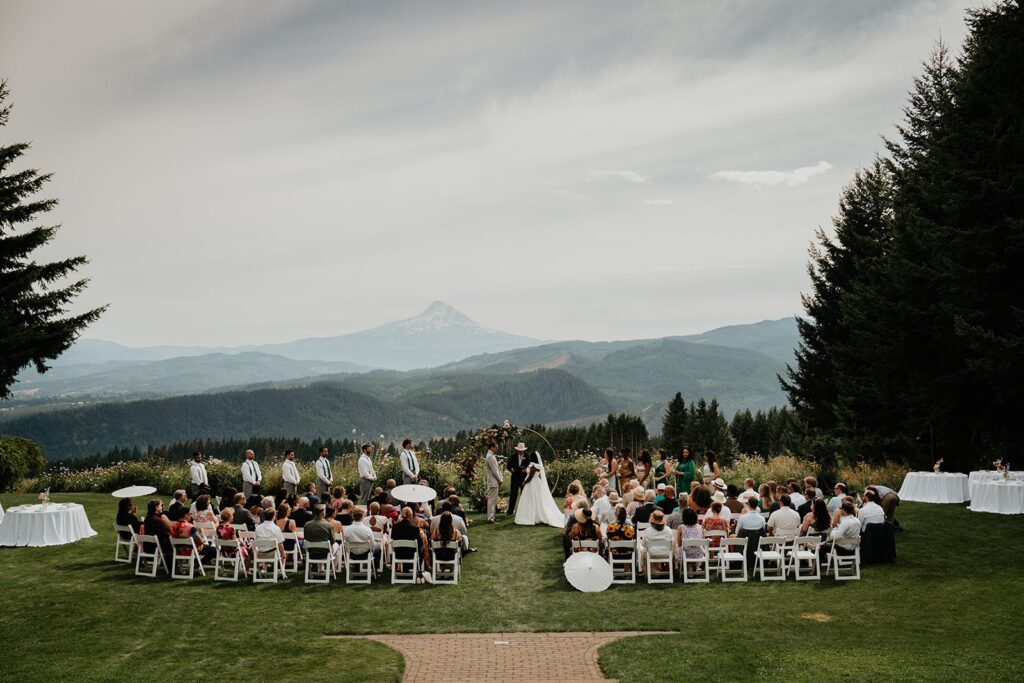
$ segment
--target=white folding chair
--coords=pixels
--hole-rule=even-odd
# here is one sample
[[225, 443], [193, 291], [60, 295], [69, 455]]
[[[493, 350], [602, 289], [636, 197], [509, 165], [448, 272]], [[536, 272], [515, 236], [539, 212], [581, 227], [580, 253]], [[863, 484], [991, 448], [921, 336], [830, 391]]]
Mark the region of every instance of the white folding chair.
[[[391, 584], [415, 583], [419, 575], [419, 564], [418, 543], [413, 540], [391, 540]], [[413, 549], [412, 558], [401, 559], [397, 557], [397, 551], [401, 549]]]
[[[198, 550], [193, 539], [194, 538], [170, 538], [172, 548], [171, 567], [171, 579], [193, 579], [197, 566], [200, 574], [205, 576]], [[183, 570], [179, 572], [179, 568], [183, 563], [187, 565], [187, 573]]]
[[572, 543], [572, 553], [581, 552], [587, 552], [598, 553], [600, 549], [600, 543], [596, 540], [574, 540]]
[[344, 549], [345, 555], [346, 583], [371, 583], [375, 572], [373, 553], [373, 545], [366, 541], [346, 541]]
[[[137, 538], [133, 528], [127, 525], [119, 525], [115, 524], [114, 527], [116, 533], [115, 556], [114, 558], [115, 562], [126, 563], [131, 564], [137, 544]], [[121, 557], [119, 553], [122, 547], [127, 548], [127, 557]], [[128, 539], [122, 538], [122, 533], [128, 534]]]
[[[248, 577], [240, 542], [236, 539], [227, 540], [221, 539], [214, 539], [213, 543], [216, 550], [214, 565], [214, 581], [238, 581], [240, 571], [246, 577]], [[224, 574], [220, 574], [223, 568]], [[230, 568], [231, 574], [227, 573]]]
[[613, 574], [612, 583], [635, 584], [637, 572], [636, 540], [613, 540], [608, 542], [609, 555], [608, 555]]
[[208, 521], [198, 521], [193, 525], [198, 529], [208, 543], [216, 539], [216, 524]]
[[787, 559], [785, 550], [786, 540], [779, 537], [767, 536], [759, 539], [755, 554], [755, 573], [760, 573], [760, 581], [785, 581], [787, 573]]
[[391, 553], [390, 538], [386, 531], [372, 530], [375, 545], [382, 550], [376, 560], [375, 570], [378, 575], [382, 575], [386, 566], [390, 561]]
[[791, 570], [797, 581], [808, 580], [820, 580], [819, 548], [821, 541], [820, 536], [809, 536], [807, 537], [798, 537], [794, 539], [792, 550], [790, 554]]
[[[298, 572], [301, 560], [299, 536], [296, 532], [282, 532], [285, 544], [285, 555], [286, 559], [285, 566], [288, 571], [294, 572]], [[291, 550], [287, 550], [289, 541], [293, 543]]]
[[251, 546], [255, 543], [256, 537], [254, 531], [248, 531], [243, 524], [243, 529], [240, 531], [236, 530], [236, 534], [239, 541], [244, 544]]
[[[860, 539], [857, 539], [853, 555], [842, 555], [838, 554], [836, 545], [833, 543], [830, 550], [827, 563], [826, 574], [834, 573], [835, 580], [860, 580], [860, 553], [859, 551]], [[843, 570], [848, 570], [845, 574]]]
[[273, 539], [257, 539], [253, 546], [253, 583], [275, 583], [280, 579], [287, 578], [284, 562], [278, 547], [278, 542]]
[[[329, 583], [332, 576], [336, 577], [334, 550], [334, 544], [329, 541], [310, 542], [308, 540], [305, 544], [305, 583]], [[323, 551], [324, 555], [322, 558], [312, 558], [312, 551]]]
[[[705, 538], [698, 539], [684, 539], [681, 544], [682, 552], [682, 562], [681, 571], [684, 583], [709, 583], [710, 579], [711, 563], [709, 541]], [[687, 548], [699, 548], [701, 552], [699, 557], [689, 557], [686, 553]], [[696, 570], [691, 578], [691, 567]]]
[[[434, 584], [458, 584], [461, 571], [460, 547], [458, 541], [432, 541], [431, 545], [432, 551], [432, 572]], [[439, 560], [437, 550], [452, 550], [454, 554], [452, 560]]]
[[649, 530], [650, 526], [650, 522], [638, 522], [635, 527], [636, 537], [637, 542], [639, 543]]
[[248, 532], [248, 527], [244, 524], [240, 524], [232, 523], [230, 526], [235, 530], [236, 534], [240, 534], [244, 532]]
[[[744, 582], [748, 581], [746, 552], [747, 538], [724, 538], [722, 544], [719, 555], [719, 576], [723, 582]], [[735, 563], [741, 564], [738, 570], [734, 568]]]
[[727, 536], [726, 532], [720, 530], [704, 531], [704, 538], [709, 541], [709, 560], [712, 570], [717, 572], [720, 567], [720, 554], [723, 548], [723, 543]]
[[[674, 564], [672, 554], [672, 547], [671, 543], [662, 544], [662, 542], [646, 548], [646, 571], [648, 584], [659, 583], [674, 583]], [[654, 566], [663, 564], [667, 566], [667, 571], [659, 570], [656, 577]]]
[[[162, 566], [166, 573], [170, 574], [170, 570], [167, 563], [167, 560], [155, 536], [142, 534], [135, 537], [138, 543], [135, 556], [136, 562], [135, 575], [142, 576], [156, 577], [159, 569]], [[142, 570], [142, 563], [149, 562], [152, 567], [148, 570]], [[150, 544], [154, 550], [147, 552], [145, 549], [146, 544]]]

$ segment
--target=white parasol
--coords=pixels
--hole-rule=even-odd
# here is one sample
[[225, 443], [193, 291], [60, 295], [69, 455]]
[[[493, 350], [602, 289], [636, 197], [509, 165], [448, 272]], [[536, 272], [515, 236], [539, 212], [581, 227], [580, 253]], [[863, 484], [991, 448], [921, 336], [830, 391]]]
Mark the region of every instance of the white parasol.
[[596, 553], [588, 552], [577, 552], [570, 556], [564, 563], [564, 573], [569, 583], [578, 590], [585, 592], [600, 592], [606, 590], [611, 584], [613, 576], [611, 566], [606, 560]]
[[436, 498], [436, 491], [430, 487], [412, 484], [396, 486], [389, 494], [396, 499], [405, 502], [417, 503], [428, 502]]
[[115, 491], [110, 495], [119, 498], [143, 496], [155, 493], [157, 489], [152, 486], [135, 485], [127, 487]]

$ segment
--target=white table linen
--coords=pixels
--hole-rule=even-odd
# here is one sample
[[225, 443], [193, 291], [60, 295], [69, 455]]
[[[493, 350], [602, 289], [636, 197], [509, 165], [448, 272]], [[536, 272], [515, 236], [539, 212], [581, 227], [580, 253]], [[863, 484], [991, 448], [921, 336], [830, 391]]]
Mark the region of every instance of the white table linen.
[[1024, 514], [1024, 481], [1013, 480], [1005, 481], [1000, 480], [996, 481], [982, 481], [976, 482], [971, 486], [973, 498], [970, 508], [973, 511], [1003, 514]]
[[0, 523], [0, 546], [45, 546], [62, 545], [96, 535], [89, 522], [83, 507], [76, 503], [54, 503], [47, 505], [23, 505], [9, 508]]
[[[980, 481], [1001, 481], [1003, 478], [1003, 474], [995, 470], [988, 470], [984, 471], [972, 471], [969, 475], [969, 481], [971, 485]], [[1024, 481], [1024, 472], [1011, 471], [1010, 476], [1011, 480]]]
[[909, 472], [906, 476], [898, 494], [901, 501], [907, 501], [933, 503], [962, 503], [970, 500], [969, 479], [967, 475], [960, 473]]

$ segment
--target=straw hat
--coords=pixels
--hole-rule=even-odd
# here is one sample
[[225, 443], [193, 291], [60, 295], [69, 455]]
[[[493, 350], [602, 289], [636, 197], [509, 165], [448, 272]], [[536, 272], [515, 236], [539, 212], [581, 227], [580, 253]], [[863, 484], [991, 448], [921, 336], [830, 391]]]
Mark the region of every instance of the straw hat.
[[527, 449], [527, 447], [524, 442], [520, 442], [515, 446], [515, 450], [520, 452], [524, 452], [529, 449]]
[[608, 496], [609, 502], [613, 504], [613, 505], [621, 502], [620, 496], [616, 491], [612, 491]]
[[725, 496], [722, 491], [719, 490], [714, 493], [712, 497], [712, 502], [717, 502], [721, 504], [724, 504], [726, 500]]
[[717, 489], [723, 491], [727, 490], [727, 485], [722, 478], [715, 478], [711, 483], [712, 486]]
[[663, 511], [659, 509], [652, 512], [650, 518], [650, 522], [656, 524], [663, 524], [665, 520], [665, 516]]

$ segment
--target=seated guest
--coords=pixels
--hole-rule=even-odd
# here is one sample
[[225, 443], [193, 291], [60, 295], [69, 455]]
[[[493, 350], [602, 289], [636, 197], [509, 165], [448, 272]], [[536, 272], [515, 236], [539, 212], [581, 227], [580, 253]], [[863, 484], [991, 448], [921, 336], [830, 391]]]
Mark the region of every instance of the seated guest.
[[219, 514], [219, 508], [216, 500], [212, 497], [210, 489], [206, 483], [200, 483], [197, 488], [197, 494], [193, 500], [190, 509], [193, 515], [193, 520], [196, 521], [196, 501], [199, 496], [206, 495], [208, 498], [209, 506], [216, 518]]
[[237, 492], [234, 497], [233, 516], [236, 524], [245, 524], [249, 531], [253, 531], [256, 526], [256, 520], [251, 514], [244, 504], [246, 495], [242, 492]]
[[610, 524], [614, 519], [614, 509], [603, 487], [598, 486], [594, 489], [593, 496], [593, 503], [591, 508], [594, 518], [598, 524]]
[[739, 515], [736, 523], [735, 532], [738, 537], [742, 530], [748, 530], [754, 532], [765, 529], [766, 523], [763, 517], [758, 510], [758, 499], [755, 497], [748, 497], [744, 503], [744, 510], [743, 514]]
[[[619, 503], [614, 510], [615, 517], [614, 521], [608, 524], [606, 530], [606, 536], [608, 541], [625, 541], [634, 540], [636, 536], [635, 531], [635, 527], [630, 524], [625, 506]], [[629, 550], [617, 550], [613, 549], [611, 554], [622, 556], [628, 556]]]
[[194, 510], [192, 515], [194, 522], [208, 522], [216, 524], [218, 519], [211, 505], [210, 495], [203, 493], [196, 498], [193, 503]]
[[237, 495], [237, 490], [230, 486], [226, 486], [222, 490], [219, 500], [219, 508], [223, 509], [227, 507], [233, 507], [236, 493]]
[[[451, 510], [443, 510], [440, 515], [436, 516], [437, 522], [436, 526], [432, 524], [430, 540], [447, 543], [456, 542], [459, 548], [463, 547], [462, 540], [463, 536], [455, 525], [455, 520], [460, 519], [452, 515]], [[455, 559], [457, 550], [448, 548], [442, 548], [435, 551], [438, 560], [449, 562]], [[447, 500], [441, 506], [450, 505]]]
[[332, 492], [331, 507], [335, 508], [336, 513], [340, 509], [342, 501], [346, 498], [345, 492], [343, 488], [339, 486], [335, 486]]
[[630, 504], [634, 503], [643, 504], [644, 490], [640, 488], [639, 480], [634, 479], [622, 480], [623, 487], [622, 502], [627, 508], [628, 513]]
[[175, 490], [172, 495], [172, 500], [167, 510], [166, 515], [169, 520], [173, 523], [179, 520], [184, 512], [188, 511], [189, 507], [185, 505], [187, 499], [185, 490]]
[[579, 485], [574, 481], [567, 486], [566, 495], [564, 501], [563, 511], [566, 513], [572, 512], [575, 508], [578, 496], [580, 492]]
[[664, 486], [664, 495], [661, 501], [656, 502], [656, 505], [664, 512], [666, 516], [670, 516], [671, 514], [677, 507], [678, 502], [676, 496], [676, 490], [674, 486], [670, 484]]
[[295, 503], [295, 507], [291, 512], [290, 517], [294, 523], [295, 529], [303, 529], [306, 524], [315, 516], [310, 511], [310, 504], [308, 498], [303, 496], [296, 499]]
[[284, 538], [281, 528], [275, 522], [275, 511], [264, 509], [261, 514], [262, 522], [255, 528], [255, 540], [272, 540], [276, 542], [280, 553], [283, 558], [285, 554]]
[[[715, 491], [712, 497], [712, 510], [715, 503], [720, 504], [721, 508], [720, 513], [720, 517], [725, 521], [727, 525], [731, 525], [732, 519], [732, 513], [730, 509], [725, 506], [726, 500], [724, 492], [720, 491]], [[710, 511], [706, 514], [710, 514]]]
[[391, 526], [391, 520], [380, 513], [381, 509], [381, 505], [378, 501], [374, 500], [370, 502], [368, 509], [368, 514], [364, 519], [373, 531], [384, 533], [388, 533]]
[[[312, 518], [303, 526], [304, 539], [307, 543], [312, 542], [329, 542], [333, 544], [336, 540], [333, 526], [325, 520], [326, 508], [324, 504], [319, 504], [313, 507]], [[318, 560], [326, 559], [328, 555], [327, 551], [316, 549], [310, 549], [309, 554], [311, 559]]]
[[803, 481], [805, 489], [810, 488], [814, 490], [814, 498], [824, 498], [822, 490], [818, 488], [818, 484], [817, 479], [813, 476], [806, 476]]
[[745, 502], [746, 499], [751, 498], [759, 498], [759, 494], [755, 487], [755, 481], [751, 478], [744, 479], [744, 490], [737, 496], [740, 502]]
[[313, 506], [322, 503], [319, 497], [316, 493], [316, 485], [313, 481], [307, 484], [304, 497], [308, 499], [309, 506]]
[[807, 499], [800, 491], [799, 484], [794, 481], [789, 484], [789, 492], [792, 508], [797, 509], [805, 503]]
[[453, 493], [448, 496], [447, 500], [451, 505], [451, 511], [453, 515], [461, 518], [465, 522], [467, 518], [465, 510], [461, 505], [460, 497], [455, 493]]
[[[291, 511], [287, 503], [283, 503], [277, 510], [275, 519], [275, 523], [283, 533], [295, 533], [297, 528], [295, 521], [290, 518]], [[291, 539], [285, 540], [285, 552], [292, 552], [295, 545], [295, 541]]]
[[702, 484], [695, 482], [697, 484], [696, 488], [693, 488], [689, 497], [688, 504], [699, 515], [706, 514], [712, 503], [712, 499], [710, 491]]
[[759, 510], [766, 512], [770, 512], [770, 506], [772, 502], [772, 492], [767, 483], [760, 485], [758, 490]]
[[674, 530], [681, 526], [683, 522], [683, 516], [684, 510], [689, 508], [688, 503], [688, 495], [685, 493], [681, 493], [676, 497], [677, 507], [666, 518], [666, 524], [670, 529]]
[[824, 563], [832, 547], [836, 548], [836, 554], [847, 556], [855, 554], [856, 549], [859, 545], [862, 526], [857, 516], [857, 512], [854, 503], [846, 501], [840, 508], [828, 541], [820, 545], [821, 561]]
[[[470, 549], [469, 544], [468, 530], [465, 522], [463, 518], [453, 514], [452, 517], [452, 523], [455, 530], [459, 532], [460, 538], [460, 544], [464, 552], [472, 552], [476, 549]], [[445, 512], [452, 513], [452, 504], [450, 500], [446, 500], [441, 504], [440, 513], [431, 518], [430, 523], [430, 527], [431, 531], [436, 530], [440, 522], [441, 518]]]
[[726, 491], [724, 504], [725, 508], [729, 510], [731, 514], [737, 515], [742, 513], [744, 508], [743, 501], [739, 499], [736, 486], [728, 483]]
[[251, 493], [245, 500], [245, 507], [250, 510], [255, 507], [263, 507], [262, 503], [263, 499], [262, 489], [260, 484], [253, 484]]
[[703, 550], [700, 548], [686, 548], [684, 553], [682, 546], [682, 541], [686, 540], [703, 538], [703, 529], [698, 523], [698, 516], [695, 510], [689, 507], [681, 507], [681, 517], [682, 521], [675, 531], [675, 543], [677, 550], [677, 561], [681, 564], [683, 560], [684, 556], [694, 560], [703, 557]]
[[885, 522], [885, 514], [882, 508], [878, 503], [877, 499], [878, 497], [877, 493], [869, 488], [864, 494], [864, 501], [858, 513], [858, 518], [862, 526], [866, 526], [870, 524]]
[[[230, 507], [225, 507], [220, 514], [220, 519], [216, 531], [216, 537], [221, 540], [229, 541], [238, 539], [237, 531], [232, 525], [234, 513], [234, 508]], [[245, 543], [240, 545], [243, 558], [247, 556], [249, 548]], [[225, 556], [232, 557], [235, 551], [231, 550], [221, 550]]]
[[[207, 546], [205, 538], [197, 527], [193, 526], [191, 512], [186, 509], [178, 520], [171, 524], [170, 537], [176, 539], [192, 539], [202, 563], [208, 563], [212, 561], [216, 551], [212, 546]], [[184, 556], [191, 556], [192, 552], [190, 548], [184, 548], [180, 554]]]
[[[347, 543], [369, 543], [372, 551], [375, 562], [380, 557], [382, 550], [375, 540], [372, 531], [369, 526], [364, 523], [364, 511], [360, 508], [354, 508], [350, 514], [351, 519], [351, 523], [345, 526], [343, 521], [344, 531], [344, 535]], [[365, 553], [360, 554], [352, 553], [352, 557], [359, 558], [365, 557]], [[351, 500], [346, 502], [351, 505]]]
[[[705, 535], [711, 531], [721, 531], [728, 534], [730, 527], [730, 522], [724, 518], [723, 514], [725, 510], [721, 502], [715, 501], [701, 524]], [[711, 543], [712, 546], [719, 546], [721, 538], [717, 537], [713, 537]]]
[[392, 541], [416, 541], [416, 550], [399, 548], [392, 549], [396, 559], [403, 560], [412, 559], [414, 552], [418, 552], [421, 563], [425, 557], [425, 551], [419, 525], [415, 522], [413, 509], [407, 506], [402, 509], [399, 520], [392, 528], [390, 536]]
[[[127, 497], [119, 499], [118, 511], [116, 517], [116, 524], [120, 526], [128, 526], [137, 534], [138, 534], [142, 524], [141, 520], [137, 517], [137, 508], [132, 498]], [[120, 536], [122, 540], [130, 540], [132, 535], [121, 532]]]
[[280, 488], [275, 496], [274, 501], [274, 508], [279, 507], [283, 503], [288, 502], [289, 494], [288, 490], [284, 488]]
[[658, 509], [654, 503], [655, 495], [655, 490], [647, 490], [644, 495], [644, 504], [637, 508], [634, 513], [632, 519], [634, 526], [643, 523], [648, 523], [654, 511]]
[[377, 486], [374, 490], [373, 494], [370, 499], [371, 502], [377, 502], [378, 506], [389, 503], [390, 499], [390, 495], [385, 491], [384, 487]]
[[401, 510], [402, 502], [395, 498], [392, 491], [397, 487], [397, 483], [395, 479], [390, 479], [386, 481], [385, 492], [388, 498], [387, 500], [381, 503], [382, 506], [388, 504], [395, 508]]
[[828, 501], [828, 509], [830, 516], [834, 517], [842, 505], [844, 497], [848, 495], [847, 486], [841, 482], [837, 482], [833, 490], [834, 496]]
[[[354, 515], [354, 503], [350, 500], [347, 499], [342, 502], [340, 510], [337, 517], [343, 527], [347, 527], [353, 524], [355, 520]], [[363, 515], [362, 513], [359, 518], [362, 519]]]
[[[566, 558], [568, 558], [571, 554], [571, 541], [569, 536], [573, 527], [577, 522], [575, 515], [575, 511], [571, 513], [566, 514], [566, 520], [563, 529], [563, 538], [562, 536], [563, 551]], [[579, 510], [588, 509], [589, 511], [589, 504], [585, 503], [585, 502], [578, 507]]]
[[573, 513], [576, 522], [571, 529], [569, 535], [570, 542], [579, 541], [596, 541], [600, 542], [602, 538], [600, 527], [594, 522], [592, 510], [580, 508]]
[[[261, 507], [264, 509], [276, 509], [273, 497], [267, 496], [263, 496], [261, 503]], [[291, 505], [288, 506], [291, 508]]]
[[655, 488], [656, 496], [654, 501], [655, 505], [660, 507], [660, 503], [665, 497], [665, 490], [666, 484], [662, 483]]
[[823, 498], [817, 498], [811, 501], [812, 506], [810, 511], [805, 514], [800, 529], [801, 535], [807, 535], [814, 532], [823, 533], [830, 531], [832, 518], [828, 511], [827, 506]]
[[799, 535], [801, 520], [798, 513], [791, 506], [791, 500], [788, 494], [782, 493], [779, 499], [780, 507], [769, 515], [767, 523], [767, 530], [770, 535], [780, 537], [794, 537]]
[[663, 511], [655, 508], [650, 517], [650, 526], [648, 530], [640, 540], [641, 555], [648, 555], [654, 552], [658, 555], [671, 557], [674, 535], [672, 531], [665, 526], [665, 516]]
[[340, 542], [343, 535], [344, 528], [337, 518], [337, 513], [333, 507], [325, 506], [325, 519], [332, 527], [334, 531], [336, 539]]

